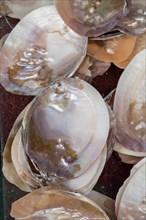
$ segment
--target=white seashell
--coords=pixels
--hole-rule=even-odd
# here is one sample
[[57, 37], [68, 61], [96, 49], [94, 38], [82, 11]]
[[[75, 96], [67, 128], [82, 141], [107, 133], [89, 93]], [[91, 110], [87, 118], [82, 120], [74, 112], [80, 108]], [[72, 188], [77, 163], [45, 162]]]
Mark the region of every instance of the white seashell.
[[2, 5], [3, 13], [7, 14], [10, 17], [22, 19], [25, 16], [32, 11], [36, 9], [44, 6], [53, 5], [53, 0], [5, 0], [1, 3]]
[[[70, 78], [65, 78], [52, 84], [30, 103], [28, 107], [20, 115], [17, 120], [20, 123], [15, 123], [11, 131], [15, 130], [10, 143], [5, 149], [4, 154], [4, 164], [3, 169], [5, 177], [9, 180], [14, 179], [11, 182], [20, 188], [25, 191], [29, 191], [45, 185], [59, 184], [67, 187], [71, 190], [80, 192], [86, 194], [91, 191], [98, 180], [106, 162], [107, 154], [107, 148], [106, 143], [109, 131], [109, 116], [108, 111], [103, 99], [97, 91], [89, 84], [81, 80]], [[61, 157], [54, 155], [54, 151], [59, 155], [61, 151], [54, 144], [52, 151], [50, 149], [50, 160], [49, 164], [45, 158], [43, 146], [39, 142], [37, 147], [42, 148], [42, 154], [39, 161], [30, 151], [28, 147], [24, 144], [28, 143], [29, 148], [31, 143], [28, 140], [30, 131], [31, 133], [30, 120], [34, 119], [35, 130], [33, 130], [34, 134], [37, 127], [40, 129], [37, 137], [32, 137], [32, 140], [39, 140], [38, 136], [50, 140], [56, 139], [60, 140], [62, 144], [65, 143], [69, 144], [64, 146], [65, 148]], [[8, 165], [8, 155], [11, 159], [11, 166], [16, 173], [9, 174]], [[52, 167], [51, 163], [54, 163], [55, 158], [57, 158], [56, 167]], [[47, 170], [42, 170], [42, 165], [45, 161]], [[25, 187], [22, 187], [17, 180], [19, 179], [23, 186], [23, 181]], [[73, 160], [70, 162], [66, 159], [70, 157]], [[34, 153], [38, 155], [38, 150]], [[28, 190], [25, 189], [28, 184]], [[50, 146], [48, 144], [48, 151]]]
[[135, 57], [130, 63], [122, 74], [118, 84], [115, 96], [114, 105], [114, 111], [116, 119], [117, 127], [117, 138], [118, 142], [122, 144], [126, 148], [133, 151], [146, 152], [146, 119], [145, 115], [146, 109], [146, 99], [145, 90], [146, 80], [145, 76], [146, 62], [146, 50], [143, 50], [135, 56]]
[[145, 207], [146, 203], [145, 184], [145, 174], [146, 158], [145, 158], [142, 160], [136, 165], [134, 167], [131, 171], [131, 173], [129, 177], [125, 182], [124, 184], [120, 189], [116, 199], [116, 209], [117, 219], [120, 220], [130, 219], [132, 220], [137, 219], [142, 220], [146, 218], [146, 211]]
[[73, 75], [81, 63], [84, 58], [86, 54], [87, 44], [87, 37], [83, 37], [77, 34], [64, 24], [64, 23], [58, 14], [54, 6], [47, 6], [35, 10], [23, 18], [16, 26], [9, 35], [4, 45], [0, 55], [1, 59], [0, 80], [1, 84], [5, 87], [5, 89], [14, 93], [29, 95], [35, 95], [45, 87], [47, 87], [49, 83], [60, 77]]

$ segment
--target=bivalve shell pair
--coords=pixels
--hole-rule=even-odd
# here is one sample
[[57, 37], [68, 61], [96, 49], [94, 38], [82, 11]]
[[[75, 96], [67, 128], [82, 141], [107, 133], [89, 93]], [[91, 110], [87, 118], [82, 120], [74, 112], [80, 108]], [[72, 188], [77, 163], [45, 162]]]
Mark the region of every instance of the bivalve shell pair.
[[25, 113], [24, 117], [17, 128], [15, 133], [11, 139], [10, 145], [8, 150], [7, 144], [4, 153], [4, 166], [3, 168], [4, 174], [8, 180], [10, 179], [9, 172], [6, 165], [10, 165], [9, 160], [11, 160], [11, 164], [17, 175], [22, 182], [18, 185], [13, 178], [13, 183], [22, 188], [28, 191], [32, 188], [37, 188], [46, 185], [54, 184], [57, 185], [63, 185], [74, 191], [78, 191], [85, 194], [91, 191], [98, 179], [102, 171], [106, 161], [107, 153], [107, 146], [110, 126], [108, 109], [103, 99], [97, 91], [90, 85], [84, 81], [77, 79], [69, 78], [65, 78], [55, 82], [36, 97], [29, 108]]

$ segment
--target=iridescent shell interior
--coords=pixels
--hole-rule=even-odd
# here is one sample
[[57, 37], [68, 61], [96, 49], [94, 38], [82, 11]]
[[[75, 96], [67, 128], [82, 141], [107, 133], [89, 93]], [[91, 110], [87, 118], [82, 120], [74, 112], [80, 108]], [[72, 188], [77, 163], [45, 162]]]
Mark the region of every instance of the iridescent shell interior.
[[12, 31], [8, 37], [1, 51], [1, 67], [0, 80], [2, 85], [9, 91], [19, 94], [31, 95], [35, 95], [45, 87], [51, 82], [58, 78], [65, 76], [72, 75], [80, 65], [86, 53], [87, 42], [87, 38], [80, 36], [77, 34], [64, 24], [64, 23], [53, 6], [47, 6], [35, 10], [21, 20], [17, 25]]
[[[22, 141], [26, 154], [35, 168], [45, 177], [51, 179], [51, 177], [57, 181], [68, 180], [79, 177], [86, 171], [94, 166], [97, 170], [98, 162], [96, 161], [104, 147], [106, 143], [109, 131], [109, 116], [107, 108], [102, 98], [94, 88], [84, 81], [71, 78], [65, 78], [52, 84], [38, 96], [31, 108], [25, 116], [23, 122]], [[95, 173], [93, 169], [93, 173]]]

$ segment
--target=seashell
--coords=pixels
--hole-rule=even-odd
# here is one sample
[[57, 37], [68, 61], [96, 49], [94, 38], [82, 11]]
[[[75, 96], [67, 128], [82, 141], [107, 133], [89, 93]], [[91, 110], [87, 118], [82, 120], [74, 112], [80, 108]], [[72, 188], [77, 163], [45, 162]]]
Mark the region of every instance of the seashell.
[[146, 203], [145, 184], [145, 174], [146, 158], [144, 158], [136, 165], [132, 168], [131, 173], [127, 180], [125, 181], [123, 186], [120, 189], [117, 195], [116, 200], [116, 206], [115, 204], [117, 218], [118, 220], [127, 219], [145, 219], [146, 215]]
[[[8, 37], [1, 51], [1, 66], [0, 81], [6, 90], [10, 91], [14, 93], [26, 95], [35, 95], [39, 92], [51, 82], [58, 78], [65, 76], [70, 76], [74, 74], [74, 73], [80, 65], [86, 54], [87, 42], [87, 38], [80, 36], [77, 34], [64, 24], [64, 23], [53, 6], [48, 6], [37, 9], [26, 16], [20, 21], [12, 31]], [[17, 37], [21, 35], [21, 38]], [[66, 48], [64, 51], [64, 47]]]
[[117, 26], [117, 29], [124, 33], [133, 35], [138, 36], [139, 36], [145, 32], [146, 30], [146, 4], [145, 0], [141, 0], [136, 2], [136, 1], [133, 0], [131, 3], [131, 6], [129, 10], [130, 10], [128, 14], [125, 18], [121, 19]]
[[[98, 160], [101, 159], [100, 155], [105, 146], [109, 131], [109, 118], [108, 111], [103, 99], [94, 88], [84, 81], [77, 79], [70, 78], [65, 78], [54, 83], [41, 93], [34, 102], [31, 108], [24, 117], [22, 125], [22, 142], [26, 155], [30, 160], [31, 164], [39, 173], [41, 181], [48, 183], [51, 182], [58, 183], [63, 182], [67, 187], [71, 181], [73, 191], [75, 187], [81, 188], [80, 183], [83, 187], [86, 183], [90, 183], [93, 177], [97, 180], [94, 176], [99, 164]], [[73, 180], [84, 179], [84, 174], [87, 180], [81, 181], [78, 184]], [[105, 155], [103, 159], [101, 160], [106, 161]], [[104, 155], [107, 153], [104, 149]], [[86, 190], [82, 187], [84, 192]]]
[[[115, 96], [114, 105], [114, 111], [116, 119], [117, 127], [117, 133], [116, 135], [118, 142], [128, 149], [133, 151], [146, 152], [146, 116], [145, 118], [146, 106], [145, 85], [146, 81], [145, 77], [146, 59], [145, 55], [146, 53], [146, 49], [137, 54], [131, 62], [127, 67], [121, 76], [120, 80], [119, 80]], [[130, 87], [133, 90], [129, 90]]]
[[32, 11], [36, 9], [44, 6], [53, 5], [53, 0], [21, 0], [2, 0], [1, 5], [1, 10], [0, 10], [2, 14], [5, 14], [9, 16], [10, 17], [22, 19], [25, 16]]
[[55, 0], [54, 3], [60, 15], [66, 24], [76, 32], [81, 35], [82, 35], [90, 37], [95, 37], [105, 33], [110, 30], [118, 23], [121, 18], [127, 15], [128, 11], [127, 4], [125, 0], [122, 0], [118, 2], [115, 0], [86, 0], [88, 1], [74, 0], [71, 1], [67, 0]]
[[103, 209], [91, 200], [88, 198], [78, 193], [70, 192], [66, 190], [58, 189], [51, 189], [48, 187], [44, 187], [42, 188], [37, 190], [23, 197], [16, 201], [12, 204], [11, 215], [13, 217], [18, 220], [19, 219], [26, 219], [30, 220], [35, 219], [44, 219], [42, 220], [49, 219], [84, 219], [94, 219], [109, 220], [109, 218]]
[[120, 62], [128, 58], [132, 52], [134, 48], [136, 41], [137, 38], [133, 36], [125, 35], [122, 36], [107, 40], [97, 40], [95, 41], [91, 40], [91, 41], [89, 40], [87, 53], [92, 57], [93, 57], [96, 59], [107, 62]]
[[137, 38], [134, 48], [130, 56], [125, 60], [121, 62], [114, 62], [115, 65], [120, 68], [125, 69], [127, 66], [132, 60], [135, 56], [137, 54], [144, 49], [146, 49], [146, 31], [145, 33], [138, 37]]

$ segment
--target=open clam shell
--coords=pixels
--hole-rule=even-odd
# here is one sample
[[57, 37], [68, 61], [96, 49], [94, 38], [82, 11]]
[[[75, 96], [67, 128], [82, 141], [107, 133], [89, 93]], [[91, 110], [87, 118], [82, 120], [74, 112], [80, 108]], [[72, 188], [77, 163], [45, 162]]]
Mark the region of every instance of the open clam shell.
[[51, 82], [58, 78], [65, 76], [70, 76], [74, 73], [81, 63], [84, 58], [86, 54], [87, 42], [87, 38], [80, 36], [66, 26], [58, 14], [54, 6], [47, 6], [35, 10], [23, 18], [16, 26], [12, 31], [8, 37], [1, 51], [1, 61], [0, 80], [1, 84], [5, 87], [5, 89], [14, 93], [28, 95], [35, 95], [39, 92]]
[[8, 15], [10, 17], [22, 19], [23, 17], [32, 11], [43, 6], [53, 5], [53, 0], [2, 0], [1, 3], [1, 13]]
[[44, 187], [31, 193], [21, 198], [12, 204], [11, 215], [13, 217], [16, 219], [41, 219], [51, 219], [58, 220], [62, 218], [63, 219], [94, 219], [109, 220], [109, 218], [103, 209], [91, 200], [88, 198], [78, 193], [76, 193], [70, 192], [66, 190], [56, 189], [51, 189], [48, 187]]
[[113, 0], [89, 0], [85, 1], [79, 0], [71, 0], [73, 1], [67, 0], [55, 0], [54, 2], [57, 9], [60, 15], [66, 24], [79, 34], [82, 35], [90, 37], [93, 36], [98, 36], [112, 29], [119, 21], [122, 17], [126, 16], [128, 12], [127, 5], [126, 1], [124, 0], [119, 1]]
[[145, 184], [145, 174], [146, 158], [144, 158], [136, 165], [132, 168], [131, 173], [129, 177], [125, 182], [124, 184], [120, 189], [117, 195], [116, 202], [116, 210], [117, 218], [118, 220], [127, 219], [145, 219], [146, 215], [146, 211], [145, 207], [146, 203]]
[[115, 96], [114, 105], [114, 111], [116, 119], [117, 127], [117, 132], [116, 136], [118, 141], [127, 148], [134, 151], [146, 152], [146, 103], [145, 88], [146, 80], [145, 76], [146, 64], [146, 50], [143, 50], [135, 56], [135, 57], [127, 67], [123, 73], [119, 81], [116, 92]]

